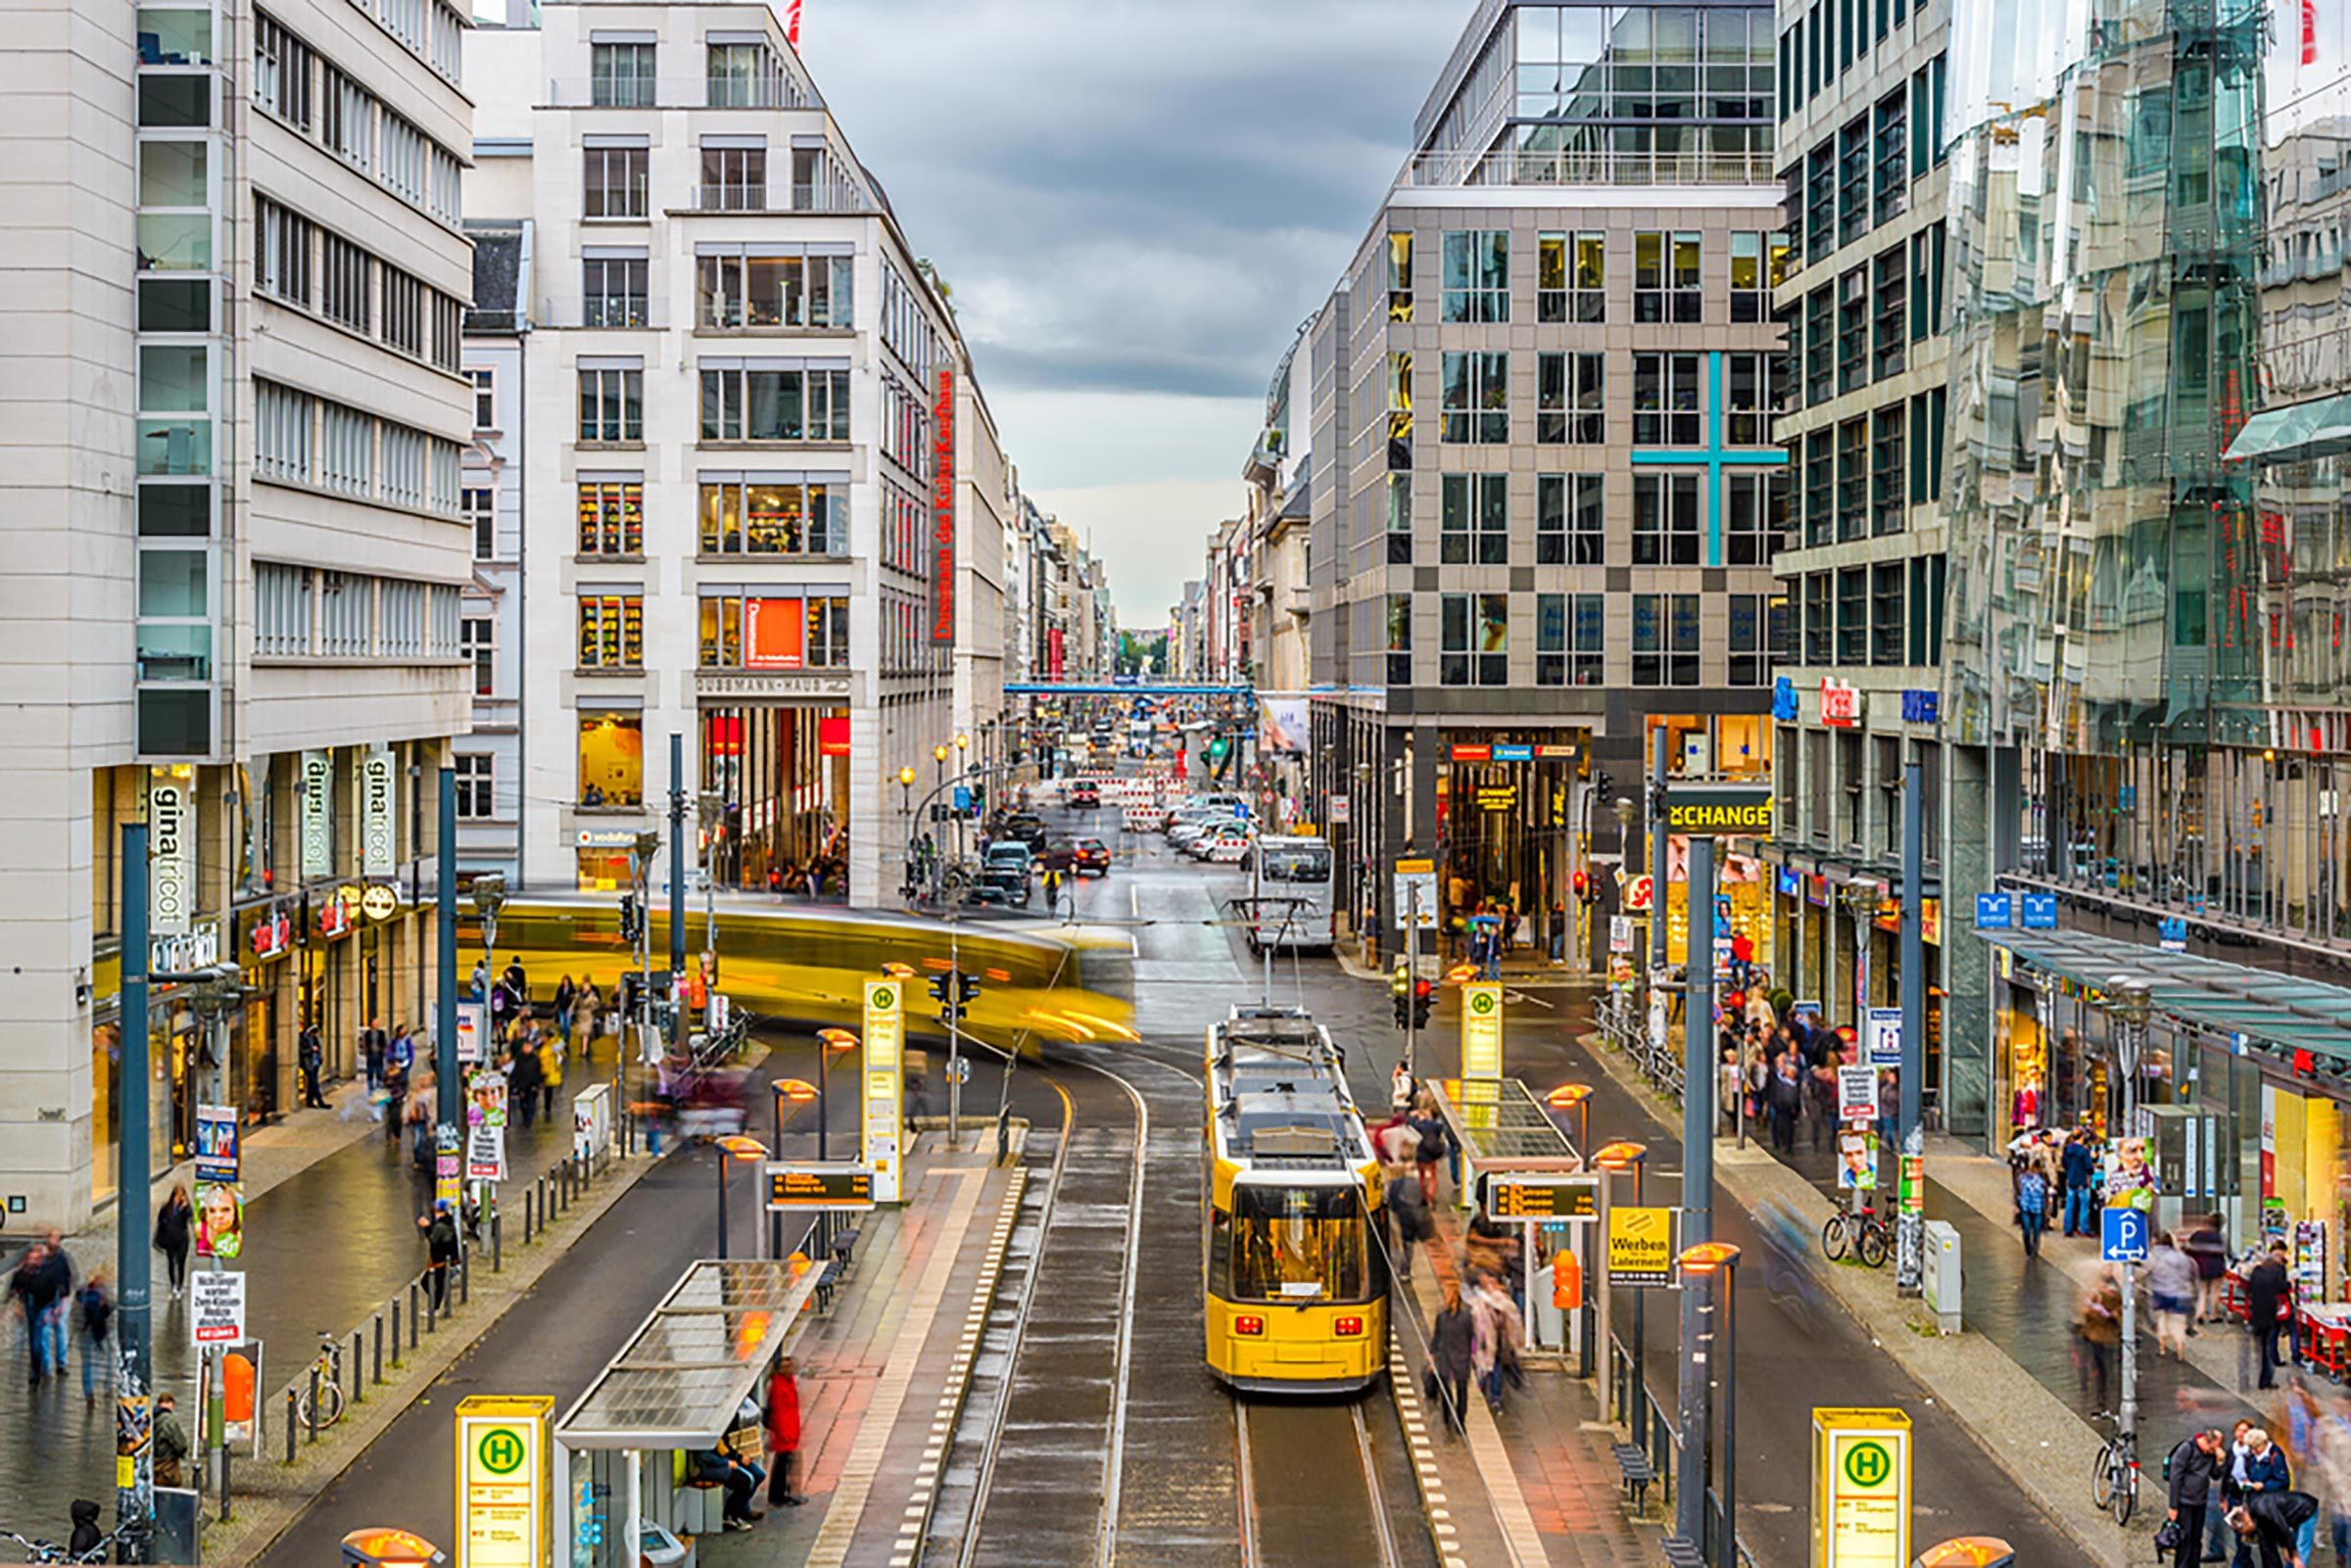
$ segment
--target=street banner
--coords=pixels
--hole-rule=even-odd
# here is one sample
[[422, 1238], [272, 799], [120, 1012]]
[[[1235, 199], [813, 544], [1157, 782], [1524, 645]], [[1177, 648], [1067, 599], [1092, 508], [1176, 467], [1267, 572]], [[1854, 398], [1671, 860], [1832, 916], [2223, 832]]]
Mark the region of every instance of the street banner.
[[1499, 1079], [1503, 1074], [1504, 1053], [1504, 1012], [1503, 987], [1498, 983], [1478, 982], [1462, 985], [1462, 1040], [1461, 1076], [1464, 1079]]
[[1840, 1066], [1837, 1071], [1841, 1120], [1874, 1120], [1878, 1114], [1878, 1096], [1877, 1068], [1864, 1064], [1855, 1066]]
[[1636, 924], [1629, 916], [1613, 915], [1609, 917], [1609, 951], [1613, 954], [1628, 954], [1634, 951], [1636, 932]]
[[872, 1197], [877, 1204], [900, 1202], [903, 1117], [903, 985], [895, 977], [866, 979], [863, 989], [863, 1070], [861, 1163], [872, 1171]]
[[1873, 1126], [1848, 1126], [1839, 1131], [1839, 1152], [1838, 1184], [1841, 1191], [1862, 1193], [1873, 1192], [1878, 1184], [1878, 1138]]
[[484, 1061], [484, 1024], [485, 1003], [461, 1000], [456, 1004], [456, 1059], [462, 1065], [478, 1065]]
[[502, 1129], [507, 1125], [509, 1107], [509, 1081], [506, 1072], [493, 1069], [479, 1069], [468, 1075], [467, 1118], [469, 1126], [488, 1126]]
[[1898, 1008], [1869, 1008], [1866, 1017], [1866, 1060], [1872, 1067], [1897, 1069], [1901, 1066], [1902, 1042], [1902, 1011]]
[[238, 1271], [196, 1271], [187, 1276], [187, 1291], [192, 1343], [200, 1348], [236, 1344], [244, 1340], [247, 1299], [246, 1275]]
[[459, 1401], [456, 1409], [456, 1568], [548, 1568], [551, 1557], [551, 1449], [548, 1432], [554, 1401], [549, 1397], [473, 1397]]
[[1900, 1409], [1816, 1407], [1813, 1411], [1813, 1568], [1906, 1568], [1912, 1561], [1910, 1546], [1912, 1466], [1910, 1418]]
[[445, 1123], [435, 1127], [435, 1205], [456, 1210], [462, 1195], [464, 1153], [460, 1128]]
[[466, 1176], [468, 1180], [498, 1182], [506, 1179], [505, 1128], [503, 1122], [495, 1123], [484, 1121], [472, 1125], [468, 1130], [466, 1145]]
[[1607, 1213], [1607, 1280], [1611, 1285], [1648, 1288], [1669, 1287], [1673, 1284], [1675, 1210], [1667, 1207], [1612, 1207]]
[[196, 1112], [195, 1177], [200, 1184], [216, 1183], [235, 1185], [241, 1178], [241, 1164], [238, 1114], [233, 1106], [199, 1105]]
[[235, 1183], [198, 1183], [195, 1194], [197, 1216], [195, 1252], [200, 1257], [233, 1259], [241, 1256], [243, 1213], [241, 1190]]

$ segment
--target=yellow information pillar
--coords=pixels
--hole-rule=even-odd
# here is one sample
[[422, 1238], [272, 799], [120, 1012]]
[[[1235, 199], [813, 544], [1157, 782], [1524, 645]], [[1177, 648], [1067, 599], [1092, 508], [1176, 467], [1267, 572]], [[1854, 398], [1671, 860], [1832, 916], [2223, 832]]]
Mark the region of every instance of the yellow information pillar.
[[1498, 1079], [1503, 1075], [1504, 1052], [1504, 1011], [1503, 988], [1499, 983], [1475, 982], [1462, 985], [1462, 1055], [1460, 1075], [1463, 1080]]
[[863, 1069], [861, 1160], [872, 1171], [872, 1197], [875, 1203], [891, 1204], [901, 1201], [902, 1178], [903, 1080], [903, 985], [896, 977], [866, 979], [863, 988]]
[[1813, 1568], [1909, 1568], [1912, 1468], [1911, 1422], [1906, 1412], [1895, 1408], [1816, 1407], [1813, 1411]]
[[551, 1397], [471, 1396], [456, 1406], [456, 1568], [549, 1568], [552, 1496]]

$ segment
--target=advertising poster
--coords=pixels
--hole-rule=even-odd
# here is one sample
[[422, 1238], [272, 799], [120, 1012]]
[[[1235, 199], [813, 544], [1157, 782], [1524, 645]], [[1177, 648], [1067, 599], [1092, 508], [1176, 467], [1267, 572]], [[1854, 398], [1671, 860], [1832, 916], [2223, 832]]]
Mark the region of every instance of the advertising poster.
[[1303, 694], [1261, 694], [1259, 701], [1259, 751], [1261, 756], [1280, 755], [1307, 756], [1310, 749], [1309, 701]]
[[1839, 1151], [1838, 1183], [1841, 1191], [1865, 1193], [1874, 1191], [1878, 1184], [1878, 1139], [1873, 1128], [1848, 1127], [1839, 1132]]
[[243, 1211], [241, 1191], [236, 1184], [228, 1182], [199, 1182], [194, 1195], [197, 1217], [195, 1252], [198, 1257], [236, 1259], [242, 1248]]
[[198, 1105], [196, 1116], [194, 1162], [196, 1178], [199, 1183], [223, 1183], [234, 1185], [241, 1178], [238, 1112], [231, 1106]]

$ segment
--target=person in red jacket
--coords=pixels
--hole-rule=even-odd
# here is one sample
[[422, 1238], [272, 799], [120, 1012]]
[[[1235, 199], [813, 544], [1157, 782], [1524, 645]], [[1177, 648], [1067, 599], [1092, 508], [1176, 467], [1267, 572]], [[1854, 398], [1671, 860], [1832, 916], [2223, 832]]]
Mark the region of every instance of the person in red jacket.
[[806, 1498], [793, 1488], [792, 1480], [801, 1434], [800, 1408], [792, 1357], [780, 1357], [768, 1384], [766, 1417], [769, 1453], [772, 1461], [768, 1493], [769, 1505], [800, 1505]]

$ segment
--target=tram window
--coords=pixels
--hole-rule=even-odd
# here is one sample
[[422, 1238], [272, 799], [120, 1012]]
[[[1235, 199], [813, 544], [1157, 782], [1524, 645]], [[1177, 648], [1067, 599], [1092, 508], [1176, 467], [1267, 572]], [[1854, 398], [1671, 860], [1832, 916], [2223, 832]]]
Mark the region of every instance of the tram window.
[[1232, 1300], [1304, 1299], [1311, 1285], [1320, 1301], [1362, 1300], [1366, 1292], [1367, 1229], [1357, 1192], [1353, 1188], [1237, 1186], [1233, 1189], [1234, 1244]]
[[1231, 1247], [1231, 1217], [1221, 1211], [1213, 1211], [1209, 1233], [1208, 1289], [1212, 1295], [1223, 1296], [1229, 1294], [1229, 1277]]

